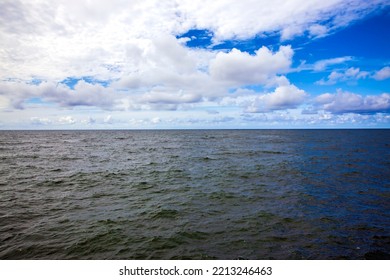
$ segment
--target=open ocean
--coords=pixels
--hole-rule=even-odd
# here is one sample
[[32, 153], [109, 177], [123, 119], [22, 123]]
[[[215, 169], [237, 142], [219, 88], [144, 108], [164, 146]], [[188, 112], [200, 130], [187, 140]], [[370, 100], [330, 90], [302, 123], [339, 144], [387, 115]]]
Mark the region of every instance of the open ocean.
[[0, 131], [0, 259], [390, 259], [390, 130], [166, 130], [144, 131]]

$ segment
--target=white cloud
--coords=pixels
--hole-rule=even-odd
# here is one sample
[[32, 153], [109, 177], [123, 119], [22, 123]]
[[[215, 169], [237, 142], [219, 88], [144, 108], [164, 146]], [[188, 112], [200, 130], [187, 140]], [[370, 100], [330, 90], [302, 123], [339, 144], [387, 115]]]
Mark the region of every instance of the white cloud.
[[320, 109], [337, 114], [350, 113], [359, 113], [363, 114], [367, 113], [390, 112], [390, 94], [386, 93], [379, 95], [371, 95], [365, 96], [353, 93], [343, 91], [339, 90], [336, 94], [332, 94], [328, 93], [320, 95], [315, 99], [316, 104], [318, 105]]
[[107, 115], [104, 119], [103, 122], [107, 124], [111, 124], [113, 121], [113, 119], [111, 115]]
[[92, 125], [96, 123], [96, 119], [89, 116], [90, 117], [88, 117], [85, 119], [81, 120], [81, 121], [83, 124]]
[[[362, 17], [386, 4], [386, 0], [363, 1], [345, 0], [314, 1], [298, 0], [285, 1], [281, 0], [269, 1], [250, 0], [236, 1], [232, 0], [212, 1], [173, 0], [165, 1], [144, 0], [127, 1], [121, 0], [103, 1], [51, 0], [32, 1], [22, 0], [3, 0], [0, 15], [1, 58], [2, 62], [0, 68], [1, 78], [17, 77], [23, 79], [29, 79], [34, 76], [45, 80], [54, 79], [59, 80], [69, 77], [93, 76], [108, 79], [116, 79], [122, 73], [137, 71], [137, 62], [147, 57], [157, 65], [170, 63], [185, 72], [191, 65], [176, 59], [182, 52], [173, 40], [166, 39], [171, 35], [181, 34], [192, 28], [209, 29], [214, 35], [214, 41], [230, 39], [247, 39], [259, 34], [280, 33], [285, 39], [308, 32], [312, 36], [321, 36], [341, 26], [345, 26], [357, 19]], [[148, 45], [151, 41], [165, 56], [154, 56], [153, 52], [148, 53]], [[18, 66], [23, 62], [23, 67]]]
[[302, 90], [291, 84], [287, 80], [287, 82], [278, 86], [273, 92], [258, 96], [253, 103], [249, 104], [247, 108], [246, 107], [246, 112], [256, 113], [263, 112], [268, 112], [278, 110], [292, 109], [297, 107], [304, 101], [307, 94]]
[[59, 97], [58, 93], [53, 95], [52, 96], [52, 91], [44, 91], [44, 96], [56, 102], [60, 102], [61, 105], [66, 106], [97, 106], [109, 108], [112, 104], [115, 99], [115, 95], [113, 91], [109, 90], [98, 84], [91, 84], [82, 80], [78, 81], [73, 90], [69, 91], [66, 95], [62, 94]]
[[223, 106], [238, 106], [244, 108], [244, 111], [248, 113], [260, 113], [297, 108], [301, 104], [302, 104], [308, 95], [305, 92], [289, 82], [286, 77], [282, 76], [275, 80], [276, 86], [274, 91], [266, 93], [259, 93], [253, 90], [245, 89], [237, 89], [232, 95], [222, 98], [219, 104]]
[[322, 79], [316, 82], [316, 84], [321, 85], [333, 85], [339, 82], [344, 81], [356, 80], [363, 79], [369, 76], [371, 74], [370, 73], [366, 71], [362, 71], [358, 68], [351, 67], [344, 71], [345, 72], [339, 71], [332, 71], [330, 75], [325, 79]]
[[292, 39], [297, 36], [299, 36], [303, 34], [305, 30], [305, 27], [302, 25], [296, 23], [288, 26], [287, 26], [281, 30], [281, 40], [283, 40], [283, 41]]
[[326, 70], [328, 66], [330, 66], [345, 63], [343, 62], [351, 61], [353, 58], [350, 56], [343, 56], [345, 57], [341, 57], [326, 59], [317, 61], [313, 66], [313, 70], [318, 71], [322, 71]]
[[184, 93], [182, 90], [177, 93], [158, 92], [154, 91], [151, 92], [144, 95], [143, 100], [144, 102], [154, 104], [174, 104], [191, 103], [195, 103], [200, 101], [201, 100], [201, 96], [197, 94], [189, 93]]
[[47, 125], [52, 123], [52, 121], [48, 118], [32, 117], [30, 118], [31, 124], [36, 125]]
[[326, 26], [318, 24], [313, 24], [313, 25], [309, 27], [309, 31], [310, 35], [317, 37], [321, 37], [327, 34], [328, 30], [328, 28]]
[[[9, 107], [10, 105], [10, 101], [7, 97], [3, 96], [0, 95], [0, 109], [5, 109]], [[1, 91], [0, 93], [1, 95]]]
[[265, 104], [267, 109], [276, 110], [294, 108], [302, 103], [306, 95], [304, 91], [300, 89], [293, 85], [283, 85], [285, 86], [280, 86], [276, 88], [274, 92], [264, 97]]
[[318, 117], [312, 117], [306, 120], [309, 125], [313, 125], [315, 127], [321, 126], [326, 127], [344, 127], [342, 126], [349, 127], [362, 127], [363, 125], [367, 127], [375, 127], [380, 123], [385, 124], [389, 122], [389, 118], [384, 115], [380, 113], [374, 114], [363, 114], [353, 113], [333, 114], [329, 112], [324, 111], [319, 113]]
[[385, 67], [376, 72], [373, 76], [374, 79], [379, 80], [384, 80], [390, 78], [390, 67], [388, 66]]
[[255, 52], [255, 55], [251, 55], [245, 52], [235, 49], [228, 53], [219, 52], [215, 58], [215, 59], [210, 62], [210, 74], [213, 79], [230, 83], [237, 85], [254, 84], [264, 84], [272, 77], [276, 74], [286, 72], [289, 68], [292, 61], [293, 51], [290, 46], [281, 46], [278, 51], [274, 53], [266, 47], [262, 47]]
[[0, 93], [8, 102], [13, 108], [20, 109], [24, 108], [29, 99], [34, 98], [38, 98], [43, 101], [55, 104], [64, 107], [87, 106], [95, 106], [103, 108], [111, 108], [118, 97], [113, 90], [108, 89], [98, 84], [91, 84], [81, 80], [79, 80], [72, 90], [67, 86], [63, 84], [50, 82], [42, 82], [38, 84], [32, 84], [28, 82], [16, 80], [17, 81], [6, 81], [0, 82], [1, 88]]
[[159, 117], [155, 117], [153, 118], [149, 121], [153, 124], [157, 124], [161, 122], [161, 119]]
[[62, 116], [64, 117], [60, 117], [58, 120], [59, 123], [62, 124], [75, 124], [76, 122], [76, 120], [71, 116]]
[[[386, 66], [379, 70], [374, 72], [362, 71], [358, 68], [351, 67], [343, 71], [332, 71], [326, 79], [322, 79], [316, 82], [316, 84], [321, 85], [333, 85], [339, 82], [346, 81], [355, 81], [360, 79], [371, 78], [378, 80], [384, 80], [390, 78], [390, 67]], [[314, 65], [314, 69], [319, 71], [320, 70], [325, 70], [326, 66], [333, 62], [339, 61], [343, 61], [343, 58], [337, 58], [339, 59], [320, 61]]]
[[[220, 120], [227, 120], [231, 116], [224, 115], [218, 105], [237, 106], [257, 112], [267, 112], [295, 108], [305, 100], [305, 92], [290, 83], [282, 75], [290, 71], [294, 52], [291, 46], [282, 46], [277, 50], [262, 47], [253, 54], [237, 50], [219, 52], [206, 48], [187, 48], [184, 39], [174, 37], [193, 29], [207, 29], [214, 45], [223, 40], [237, 40], [279, 34], [282, 40], [292, 39], [296, 36], [322, 37], [386, 5], [387, 1], [299, 0], [282, 1], [250, 0], [237, 1], [231, 0], [216, 1], [169, 0], [165, 1], [145, 0], [113, 0], [109, 1], [49, 0], [32, 1], [22, 0], [2, 0], [0, 12], [0, 106], [1, 111], [26, 108], [24, 111], [15, 111], [14, 116], [25, 115], [26, 122], [49, 124], [44, 115], [33, 115], [31, 109], [50, 108], [53, 113], [49, 120], [53, 124], [100, 125], [104, 127], [115, 122], [104, 120], [108, 109], [117, 123], [120, 119], [115, 113], [122, 114], [147, 110], [178, 110], [187, 111], [201, 109], [210, 118], [210, 112], [220, 112]], [[351, 68], [346, 71], [335, 71], [322, 83], [361, 79], [368, 74], [356, 68]], [[327, 70], [329, 66], [343, 63], [353, 58], [341, 57], [320, 61], [311, 66], [315, 71]], [[385, 67], [372, 76], [378, 80], [387, 78], [389, 69]], [[79, 80], [73, 87], [60, 82], [69, 78]], [[243, 88], [250, 85], [262, 85], [256, 91], [246, 92]], [[94, 110], [90, 118], [83, 112], [84, 106]], [[150, 123], [150, 116], [141, 116], [144, 121]], [[93, 81], [103, 81], [103, 85]], [[235, 90], [235, 94], [228, 93]]]
[[186, 16], [186, 20], [183, 24], [211, 30], [215, 33], [216, 40], [224, 40], [234, 38], [249, 38], [257, 34], [279, 31], [284, 39], [289, 39], [294, 36], [301, 35], [306, 31], [311, 29], [311, 33], [321, 33], [325, 32], [325, 28], [331, 30], [344, 26], [370, 12], [381, 4], [385, 5], [385, 1], [357, 1], [331, 0], [327, 1], [315, 0], [310, 1], [300, 0], [286, 1], [282, 0], [268, 1], [251, 0], [243, 1], [228, 0], [207, 2], [201, 1], [183, 0], [185, 1], [178, 1], [178, 10]]

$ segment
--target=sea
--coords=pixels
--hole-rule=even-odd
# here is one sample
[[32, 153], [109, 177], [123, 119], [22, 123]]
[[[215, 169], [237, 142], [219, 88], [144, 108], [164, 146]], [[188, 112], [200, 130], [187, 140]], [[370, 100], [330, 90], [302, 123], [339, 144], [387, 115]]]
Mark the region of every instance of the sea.
[[0, 259], [54, 259], [98, 260], [131, 259], [222, 259], [277, 260], [390, 259], [390, 129], [383, 129], [317, 130], [155, 130], [39, 131], [0, 131]]

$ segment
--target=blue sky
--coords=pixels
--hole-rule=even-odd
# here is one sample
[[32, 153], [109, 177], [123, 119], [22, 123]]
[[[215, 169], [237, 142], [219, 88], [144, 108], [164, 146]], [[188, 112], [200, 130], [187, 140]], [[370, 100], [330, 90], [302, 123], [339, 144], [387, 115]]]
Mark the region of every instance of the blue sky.
[[190, 128], [390, 128], [390, 10], [388, 1], [377, 0], [369, 1], [348, 0], [310, 1], [299, 0], [281, 1], [228, 0], [214, 1], [126, 1], [122, 0], [104, 1], [14, 1], [2, 0], [0, 6], [0, 129], [131, 129]]

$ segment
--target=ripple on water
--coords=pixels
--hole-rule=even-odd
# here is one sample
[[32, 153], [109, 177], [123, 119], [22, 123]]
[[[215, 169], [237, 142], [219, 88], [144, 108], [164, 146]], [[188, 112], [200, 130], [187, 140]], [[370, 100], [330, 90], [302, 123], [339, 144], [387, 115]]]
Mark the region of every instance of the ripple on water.
[[390, 249], [388, 215], [389, 157], [389, 130], [324, 130], [178, 131], [80, 131], [0, 132], [0, 259], [389, 259]]

